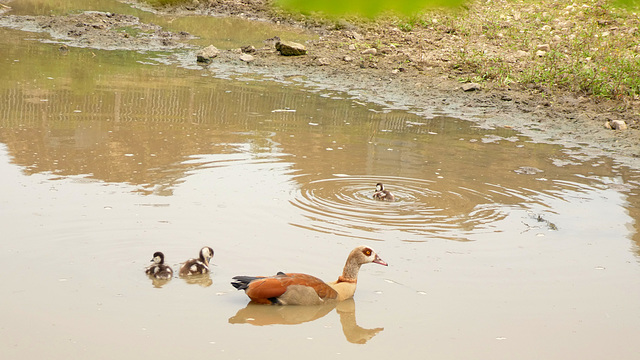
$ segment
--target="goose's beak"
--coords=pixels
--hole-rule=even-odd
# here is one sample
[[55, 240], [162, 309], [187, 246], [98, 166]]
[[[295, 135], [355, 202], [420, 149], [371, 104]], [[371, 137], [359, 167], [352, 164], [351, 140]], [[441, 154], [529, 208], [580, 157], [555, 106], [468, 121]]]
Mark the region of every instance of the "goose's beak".
[[374, 260], [373, 261], [373, 262], [381, 265], [387, 266], [389, 265], [376, 254], [376, 256]]

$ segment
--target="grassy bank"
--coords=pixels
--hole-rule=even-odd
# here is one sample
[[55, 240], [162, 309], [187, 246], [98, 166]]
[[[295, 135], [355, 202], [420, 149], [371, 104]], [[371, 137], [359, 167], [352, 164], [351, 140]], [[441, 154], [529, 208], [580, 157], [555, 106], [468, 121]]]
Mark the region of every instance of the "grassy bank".
[[272, 0], [146, 0], [151, 4], [162, 5], [182, 3], [202, 7], [232, 6], [240, 10], [251, 8], [263, 17], [299, 23], [305, 26], [321, 24], [329, 29], [355, 25], [363, 35], [362, 46], [391, 48], [393, 52], [408, 54], [402, 61], [421, 69], [440, 68], [463, 83], [471, 81], [500, 86], [519, 85], [545, 90], [558, 90], [613, 99], [640, 100], [640, 19], [635, 11], [615, 7], [611, 1], [588, 0], [493, 0], [471, 1], [461, 9], [429, 10], [413, 16], [380, 16], [373, 20], [355, 20], [351, 16], [348, 21], [336, 19], [328, 20], [317, 14], [309, 15], [294, 14], [271, 7]]
[[429, 28], [459, 37], [452, 67], [460, 70], [475, 81], [493, 81], [507, 85], [511, 83], [534, 84], [592, 95], [614, 98], [638, 98], [640, 94], [640, 25], [637, 14], [627, 10], [613, 7], [606, 2], [589, 0], [566, 1], [518, 0], [513, 1], [492, 0], [473, 3], [467, 11], [451, 12], [431, 12], [412, 19], [398, 19], [398, 26], [408, 32], [416, 31], [420, 28]]

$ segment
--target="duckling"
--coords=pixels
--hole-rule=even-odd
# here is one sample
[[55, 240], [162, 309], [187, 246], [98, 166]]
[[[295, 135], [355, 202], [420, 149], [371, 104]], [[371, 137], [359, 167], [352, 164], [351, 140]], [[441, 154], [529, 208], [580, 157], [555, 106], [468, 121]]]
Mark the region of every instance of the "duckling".
[[373, 198], [379, 200], [392, 201], [396, 200], [393, 194], [389, 191], [384, 189], [383, 184], [381, 183], [377, 183], [376, 186], [376, 191], [373, 195]]
[[208, 247], [203, 247], [200, 251], [198, 259], [191, 259], [185, 262], [182, 266], [179, 272], [180, 276], [188, 276], [192, 275], [205, 274], [209, 272], [209, 263], [213, 256], [214, 252], [212, 248]]
[[155, 252], [151, 260], [154, 264], [146, 268], [146, 274], [155, 278], [156, 279], [165, 280], [170, 280], [173, 276], [173, 271], [171, 267], [164, 264], [164, 254], [161, 252]]

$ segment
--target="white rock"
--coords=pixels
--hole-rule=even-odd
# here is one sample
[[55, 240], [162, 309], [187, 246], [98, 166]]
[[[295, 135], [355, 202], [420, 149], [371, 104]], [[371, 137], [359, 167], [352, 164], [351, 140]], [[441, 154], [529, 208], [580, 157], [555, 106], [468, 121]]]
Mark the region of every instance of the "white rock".
[[213, 60], [212, 59], [218, 56], [220, 52], [215, 46], [211, 45], [201, 50], [196, 53], [198, 63], [199, 62], [205, 63], [209, 63]]
[[366, 55], [376, 55], [377, 53], [377, 49], [375, 48], [369, 48], [362, 51], [361, 54]]
[[610, 120], [612, 121], [608, 122], [609, 127], [614, 130], [625, 130], [627, 129], [627, 125], [625, 121], [621, 120]]
[[462, 90], [466, 92], [471, 91], [481, 90], [481, 85], [477, 83], [466, 83], [461, 86]]
[[541, 45], [537, 45], [537, 50], [545, 51], [546, 52], [550, 51], [550, 45], [548, 44], [539, 44]]
[[240, 55], [240, 60], [249, 63], [247, 62], [251, 62], [255, 60], [254, 56], [253, 56], [249, 54], [243, 53], [245, 54]]

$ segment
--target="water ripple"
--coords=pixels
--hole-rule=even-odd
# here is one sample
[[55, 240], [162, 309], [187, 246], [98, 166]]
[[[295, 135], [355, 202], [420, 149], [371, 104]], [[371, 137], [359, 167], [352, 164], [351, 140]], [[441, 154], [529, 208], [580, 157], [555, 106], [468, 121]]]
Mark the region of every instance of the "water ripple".
[[[296, 192], [291, 204], [299, 208], [308, 222], [292, 224], [300, 227], [331, 234], [375, 240], [383, 240], [395, 237], [405, 241], [427, 241], [431, 236], [466, 241], [471, 233], [479, 231], [494, 231], [492, 224], [504, 218], [507, 210], [504, 205], [494, 203], [492, 196], [465, 187], [438, 187], [435, 181], [414, 178], [335, 175], [333, 178], [316, 180], [305, 184]], [[376, 182], [382, 182], [388, 190], [392, 191], [396, 199], [392, 202], [375, 200], [373, 195]]]

